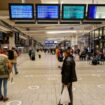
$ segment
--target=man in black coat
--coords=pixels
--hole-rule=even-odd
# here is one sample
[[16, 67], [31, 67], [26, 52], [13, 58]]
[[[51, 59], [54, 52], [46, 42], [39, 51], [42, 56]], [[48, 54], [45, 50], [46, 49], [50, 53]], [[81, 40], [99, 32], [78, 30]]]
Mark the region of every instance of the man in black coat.
[[66, 87], [67, 85], [68, 89], [70, 98], [71, 101], [72, 102], [67, 105], [73, 105], [73, 97], [72, 86], [72, 82], [76, 82], [77, 80], [76, 72], [75, 67], [75, 63], [72, 50], [71, 48], [68, 48], [66, 52], [66, 55], [63, 63], [62, 70], [61, 75], [62, 73], [62, 77], [63, 89], [65, 85]]

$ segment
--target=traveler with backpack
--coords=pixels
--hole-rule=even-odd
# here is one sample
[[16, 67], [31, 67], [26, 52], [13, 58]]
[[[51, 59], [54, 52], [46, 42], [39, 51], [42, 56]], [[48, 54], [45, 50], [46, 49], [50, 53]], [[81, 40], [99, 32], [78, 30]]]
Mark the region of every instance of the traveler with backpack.
[[12, 49], [8, 51], [8, 58], [9, 60], [13, 65], [16, 76], [18, 74], [17, 65], [17, 58], [18, 56], [17, 51], [16, 53], [14, 46]]
[[[7, 53], [3, 54], [3, 51], [0, 47], [0, 101], [4, 101], [4, 102], [8, 100], [7, 93], [7, 84], [10, 74], [12, 70], [12, 65], [9, 61], [7, 55], [4, 55]], [[2, 83], [3, 85], [4, 95], [2, 92]]]

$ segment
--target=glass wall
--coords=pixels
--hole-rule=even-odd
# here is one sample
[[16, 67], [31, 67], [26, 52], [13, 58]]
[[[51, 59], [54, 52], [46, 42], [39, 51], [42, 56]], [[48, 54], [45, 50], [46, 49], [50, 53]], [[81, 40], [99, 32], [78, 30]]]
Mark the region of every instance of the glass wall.
[[[103, 51], [105, 48], [105, 26], [103, 27], [101, 27], [94, 30], [90, 32], [89, 33], [82, 36], [84, 39], [86, 39], [85, 42], [87, 46], [87, 47], [91, 47], [89, 48], [94, 49], [94, 52], [101, 51]], [[86, 38], [84, 38], [84, 37], [85, 37]]]

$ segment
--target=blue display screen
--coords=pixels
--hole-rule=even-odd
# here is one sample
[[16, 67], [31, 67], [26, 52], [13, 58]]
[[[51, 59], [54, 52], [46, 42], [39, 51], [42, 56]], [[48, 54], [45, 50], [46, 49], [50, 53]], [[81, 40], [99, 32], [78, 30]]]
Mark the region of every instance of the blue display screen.
[[55, 5], [51, 6], [45, 5], [46, 6], [42, 5], [38, 5], [40, 6], [37, 6], [37, 18], [40, 19], [58, 19], [59, 17], [59, 6]]
[[84, 12], [85, 14], [85, 6], [64, 6], [63, 9], [63, 19], [84, 19], [84, 14], [85, 16]]
[[22, 19], [20, 18], [25, 19], [23, 18], [28, 19], [32, 19], [33, 17], [33, 9], [32, 5], [11, 5], [10, 8], [11, 14], [11, 18], [15, 18], [13, 19], [17, 18], [15, 19]]
[[54, 44], [54, 41], [52, 40], [47, 40], [46, 39], [45, 44]]
[[101, 6], [91, 5], [88, 7], [88, 18], [91, 19], [105, 19], [105, 6]]

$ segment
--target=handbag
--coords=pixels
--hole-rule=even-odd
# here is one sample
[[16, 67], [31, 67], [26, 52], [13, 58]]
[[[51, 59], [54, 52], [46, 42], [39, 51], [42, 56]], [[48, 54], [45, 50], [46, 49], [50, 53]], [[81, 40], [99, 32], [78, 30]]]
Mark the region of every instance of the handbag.
[[65, 86], [61, 95], [60, 102], [60, 104], [67, 105], [69, 105], [67, 104], [71, 102], [71, 101], [69, 97], [69, 94], [67, 86]]

